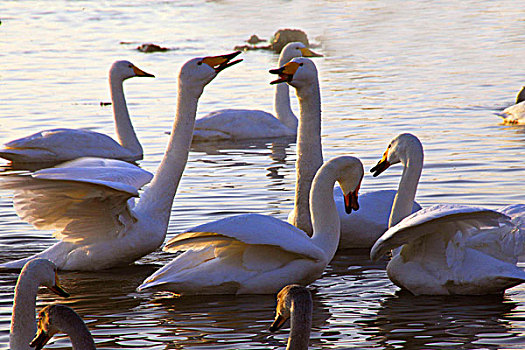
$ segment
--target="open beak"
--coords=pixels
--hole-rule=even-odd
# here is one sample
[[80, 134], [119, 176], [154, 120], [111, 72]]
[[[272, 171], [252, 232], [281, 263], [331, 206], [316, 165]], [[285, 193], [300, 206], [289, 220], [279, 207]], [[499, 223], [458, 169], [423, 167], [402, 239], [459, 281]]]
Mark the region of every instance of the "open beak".
[[136, 76], [143, 77], [155, 77], [154, 75], [146, 72], [142, 70], [135, 66], [131, 67], [136, 75]]
[[270, 327], [269, 330], [270, 332], [274, 332], [278, 330], [283, 326], [287, 319], [281, 315], [277, 315], [274, 321]]
[[308, 48], [305, 47], [300, 49], [301, 52], [303, 57], [322, 57], [324, 56], [313, 51]]
[[55, 285], [51, 287], [49, 287], [49, 289], [58, 295], [64, 297], [68, 297], [71, 295], [63, 289], [60, 284], [59, 281], [57, 273], [55, 271]]
[[205, 63], [215, 70], [216, 73], [219, 73], [221, 71], [242, 61], [242, 58], [234, 61], [230, 61], [234, 58], [239, 55], [242, 51], [236, 51], [236, 52], [229, 54], [217, 56], [209, 56], [204, 58], [201, 62]]
[[300, 65], [299, 63], [295, 62], [288, 62], [283, 66], [277, 69], [273, 69], [269, 71], [270, 73], [274, 74], [278, 74], [279, 78], [269, 83], [272, 84], [276, 84], [284, 82], [288, 82], [292, 81], [293, 77], [297, 70]]
[[352, 210], [352, 209], [356, 211], [359, 210], [358, 195], [359, 190], [361, 184], [359, 184], [357, 188], [353, 191], [344, 196], [345, 211], [347, 214], [351, 214]]
[[36, 335], [29, 345], [37, 350], [41, 350], [47, 343], [51, 338], [51, 336], [43, 330], [39, 329]]
[[381, 160], [372, 168], [371, 167], [370, 172], [372, 172], [374, 177], [376, 177], [390, 167], [391, 164], [389, 163], [387, 159], [388, 155], [388, 151], [386, 151], [383, 156]]

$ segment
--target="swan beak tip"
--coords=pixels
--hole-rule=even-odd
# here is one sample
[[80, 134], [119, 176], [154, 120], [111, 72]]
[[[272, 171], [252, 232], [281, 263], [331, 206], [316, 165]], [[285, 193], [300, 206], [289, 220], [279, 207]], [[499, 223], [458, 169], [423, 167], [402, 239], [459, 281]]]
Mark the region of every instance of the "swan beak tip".
[[376, 177], [382, 173], [387, 169], [389, 168], [391, 164], [386, 160], [384, 159], [380, 160], [375, 166], [370, 169], [371, 174], [372, 172], [373, 177]]
[[281, 315], [277, 315], [274, 321], [270, 327], [269, 326], [269, 331], [272, 332], [274, 332], [278, 330], [283, 326], [286, 321], [286, 318]]
[[42, 330], [39, 330], [30, 344], [29, 344], [31, 348], [35, 348], [37, 350], [41, 350], [48, 342], [51, 338], [49, 334]]
[[351, 192], [344, 196], [345, 211], [347, 214], [351, 214], [352, 210], [356, 210], [355, 211], [359, 210], [358, 195], [358, 190], [356, 189], [355, 191]]

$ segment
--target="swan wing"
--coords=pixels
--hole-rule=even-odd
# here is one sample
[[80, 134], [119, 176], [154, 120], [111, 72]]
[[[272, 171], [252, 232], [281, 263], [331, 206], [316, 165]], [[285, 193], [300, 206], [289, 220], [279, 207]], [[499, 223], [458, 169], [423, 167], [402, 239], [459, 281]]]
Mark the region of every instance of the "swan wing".
[[376, 242], [372, 248], [370, 255], [373, 260], [377, 259], [391, 250], [397, 247], [433, 234], [449, 234], [451, 240], [458, 231], [464, 232], [467, 227], [498, 227], [501, 222], [509, 222], [509, 217], [503, 214], [493, 210], [483, 208], [458, 205], [435, 205], [416, 212], [404, 219], [396, 225], [387, 230]]
[[[135, 219], [127, 202], [133, 197], [137, 197], [139, 185], [152, 178], [145, 171], [135, 166], [136, 169], [131, 169], [125, 164], [116, 164], [122, 166], [97, 166], [93, 163], [100, 163], [100, 160], [85, 159], [72, 162], [56, 168], [44, 169], [35, 173], [31, 176], [5, 176], [0, 179], [0, 188], [14, 190], [13, 200], [15, 209], [20, 217], [39, 229], [45, 229], [56, 230], [55, 235], [58, 239], [69, 242], [87, 244], [117, 237], [125, 233], [128, 227], [134, 223]], [[134, 172], [139, 175], [133, 177]]]
[[302, 231], [286, 222], [269, 216], [257, 214], [245, 214], [230, 217], [204, 224], [193, 228], [170, 239], [164, 248], [165, 251], [175, 251], [193, 249], [199, 249], [213, 244], [214, 245], [230, 244], [235, 241], [241, 242], [245, 244], [256, 245], [264, 245], [280, 247], [283, 250], [292, 253], [302, 255], [315, 260], [325, 259], [325, 255], [322, 250], [312, 243], [311, 239]]

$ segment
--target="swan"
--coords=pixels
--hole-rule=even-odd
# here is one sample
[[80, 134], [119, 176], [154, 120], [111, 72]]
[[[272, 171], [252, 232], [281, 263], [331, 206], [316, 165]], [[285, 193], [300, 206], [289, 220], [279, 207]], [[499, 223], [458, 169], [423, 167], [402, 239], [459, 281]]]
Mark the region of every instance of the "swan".
[[525, 85], [519, 92], [517, 96], [515, 104], [505, 109], [500, 113], [495, 113], [499, 116], [503, 118], [503, 124], [514, 125], [525, 125]]
[[410, 215], [411, 204], [416, 192], [423, 165], [423, 148], [417, 137], [411, 134], [401, 134], [394, 138], [390, 143], [380, 162], [370, 170], [377, 176], [393, 164], [402, 163], [405, 167], [389, 220], [389, 228], [376, 242], [371, 250], [370, 256], [374, 261], [394, 248], [392, 260], [387, 264], [387, 272], [391, 281], [398, 286], [416, 295], [451, 295], [456, 294], [475, 295], [503, 293], [506, 289], [525, 282], [525, 272], [516, 266], [519, 255], [523, 253], [525, 242], [525, 231], [522, 230], [525, 205], [514, 205], [498, 211], [462, 205], [442, 204], [428, 207]]
[[[300, 113], [297, 142], [296, 181], [294, 207], [288, 217], [288, 222], [311, 235], [312, 231], [309, 204], [309, 196], [312, 180], [317, 170], [323, 162], [321, 139], [321, 105], [318, 78], [316, 68], [312, 61], [304, 58], [295, 58], [290, 62], [296, 62], [271, 71], [281, 77], [273, 82], [273, 84], [288, 83], [296, 89], [300, 107]], [[337, 185], [334, 189], [334, 196], [341, 223], [341, 235], [339, 248], [370, 248], [373, 244], [388, 228], [388, 218], [396, 191], [392, 190], [370, 191], [360, 196], [360, 210], [352, 215], [347, 215], [344, 208], [341, 189]], [[421, 207], [415, 201], [412, 209], [417, 212]]]
[[[206, 141], [233, 140], [263, 138], [269, 138], [296, 135], [298, 122], [296, 117], [291, 109], [290, 102], [289, 90], [287, 85], [277, 85], [275, 92], [274, 105], [276, 116], [261, 110], [239, 109], [226, 109], [214, 111], [203, 117], [196, 120], [193, 141], [195, 142]], [[279, 66], [281, 66], [295, 57], [316, 57], [322, 56], [308, 49], [303, 43], [297, 42], [293, 42], [288, 44], [282, 51], [279, 58]]]
[[37, 326], [35, 313], [36, 305], [36, 299], [39, 286], [45, 286], [58, 295], [64, 297], [70, 296], [60, 285], [56, 270], [56, 266], [51, 262], [45, 259], [35, 259], [26, 263], [19, 276], [15, 288], [14, 299], [9, 340], [10, 349], [15, 350], [30, 350], [30, 343], [36, 331]]
[[154, 75], [144, 72], [128, 61], [121, 60], [114, 62], [109, 71], [109, 80], [116, 132], [118, 139], [118, 143], [107, 135], [84, 129], [69, 129], [63, 128], [46, 130], [6, 143], [0, 151], [0, 157], [7, 159], [14, 163], [39, 163], [52, 162], [57, 163], [85, 156], [119, 159], [132, 162], [143, 158], [143, 150], [131, 123], [123, 91], [123, 81], [132, 77], [154, 77]]
[[150, 174], [131, 164], [116, 160], [98, 160], [88, 159], [88, 164], [74, 162], [62, 167], [46, 169], [31, 176], [7, 177], [1, 178], [0, 187], [15, 188], [14, 204], [19, 216], [40, 229], [55, 229], [59, 242], [33, 257], [2, 264], [2, 268], [19, 268], [29, 259], [40, 257], [52, 260], [60, 270], [98, 270], [132, 262], [158, 248], [164, 242], [174, 197], [187, 161], [198, 100], [204, 88], [222, 70], [242, 60], [230, 61], [241, 52], [227, 55], [192, 59], [185, 63], [179, 72], [177, 110], [172, 133], [164, 156], [150, 186], [145, 189], [139, 201], [135, 204], [132, 197], [138, 197], [138, 189], [151, 179]]
[[80, 316], [74, 310], [67, 306], [58, 304], [45, 306], [38, 314], [38, 330], [34, 338], [31, 343], [31, 347], [33, 347], [37, 350], [41, 350], [56, 333], [65, 333], [71, 340], [73, 350], [92, 350], [96, 349], [94, 340], [89, 330]]
[[277, 295], [276, 317], [269, 329], [272, 332], [279, 330], [284, 324], [289, 317], [290, 319], [290, 334], [287, 345], [287, 350], [297, 350], [308, 349], [309, 340], [311, 328], [313, 303], [310, 291], [306, 288], [296, 284], [285, 286]]
[[335, 181], [339, 182], [345, 194], [345, 201], [348, 212], [358, 209], [357, 193], [363, 174], [363, 166], [359, 159], [351, 156], [341, 156], [328, 161], [320, 168], [313, 182], [311, 200], [314, 233], [311, 238], [304, 232], [285, 222], [270, 216], [255, 214], [237, 215], [198, 226], [169, 240], [162, 250], [170, 252], [185, 251], [149, 277], [138, 287], [138, 291], [168, 291], [179, 295], [213, 294], [274, 294], [286, 285], [292, 283], [306, 285], [318, 279], [335, 254], [339, 240], [339, 222], [332, 192]]

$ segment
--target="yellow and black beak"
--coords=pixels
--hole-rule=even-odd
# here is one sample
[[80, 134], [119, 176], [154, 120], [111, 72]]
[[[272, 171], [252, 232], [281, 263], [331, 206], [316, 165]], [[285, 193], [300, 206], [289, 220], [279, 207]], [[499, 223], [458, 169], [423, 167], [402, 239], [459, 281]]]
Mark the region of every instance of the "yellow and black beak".
[[208, 65], [215, 70], [216, 73], [219, 73], [221, 71], [242, 61], [242, 58], [234, 61], [230, 61], [234, 58], [239, 55], [242, 51], [236, 51], [236, 52], [229, 54], [217, 56], [209, 56], [204, 58], [201, 62]]
[[283, 326], [287, 319], [288, 318], [286, 318], [279, 314], [280, 315], [277, 315], [274, 321], [270, 327], [269, 326], [269, 331], [272, 332], [274, 332], [278, 330]]
[[382, 158], [375, 166], [370, 169], [370, 172], [372, 172], [374, 177], [376, 177], [389, 168], [391, 164], [389, 163], [387, 159], [388, 157], [388, 149], [384, 154]]
[[41, 350], [48, 342], [51, 338], [52, 337], [48, 333], [41, 329], [39, 329], [36, 335], [29, 345], [33, 348], [33, 347], [37, 350]]
[[344, 196], [345, 211], [347, 214], [351, 214], [352, 210], [352, 209], [356, 211], [359, 210], [358, 195], [361, 183], [359, 183], [359, 184], [355, 190], [351, 192]]
[[137, 77], [155, 77], [154, 75], [146, 72], [142, 70], [135, 66], [132, 66], [132, 68]]
[[305, 47], [300, 49], [301, 52], [303, 57], [322, 57], [324, 56], [313, 51], [308, 48]]
[[293, 77], [297, 70], [302, 64], [303, 63], [292, 62], [288, 62], [283, 66], [277, 69], [273, 69], [269, 71], [270, 73], [279, 75], [279, 79], [273, 80], [275, 81], [270, 82], [271, 85], [276, 84], [284, 82], [288, 82], [292, 81]]
[[66, 298], [70, 296], [70, 294], [63, 289], [60, 284], [59, 281], [57, 273], [55, 271], [55, 285], [51, 287], [49, 287], [49, 289], [58, 295]]

